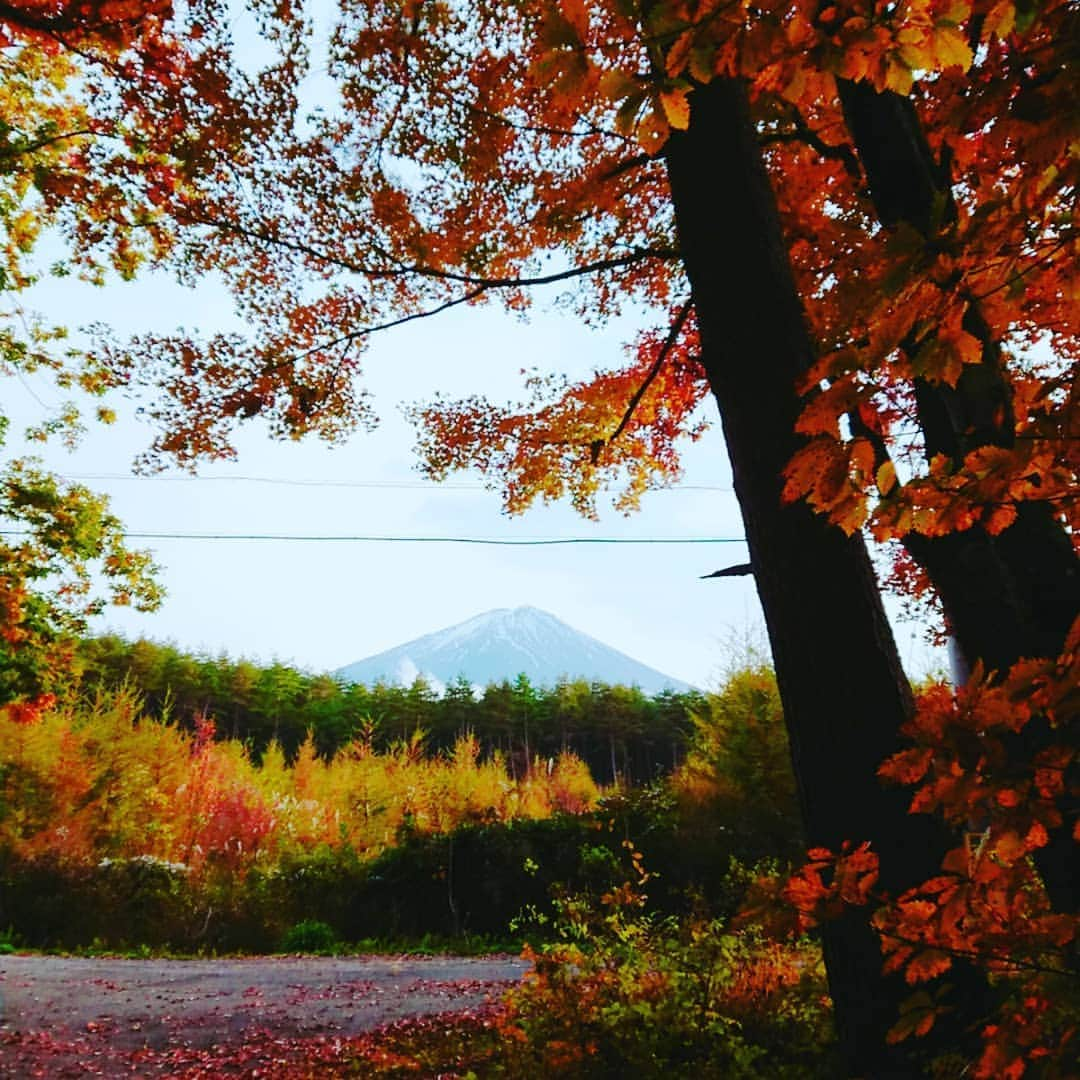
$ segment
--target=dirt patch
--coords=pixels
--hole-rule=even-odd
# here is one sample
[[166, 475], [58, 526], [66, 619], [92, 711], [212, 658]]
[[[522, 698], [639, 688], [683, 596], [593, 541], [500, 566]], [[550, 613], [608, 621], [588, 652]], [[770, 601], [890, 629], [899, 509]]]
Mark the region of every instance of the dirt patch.
[[[521, 960], [509, 957], [467, 958], [368, 957], [310, 958], [297, 957], [208, 960], [148, 960], [92, 959], [13, 955], [0, 958], [0, 1077], [180, 1075], [185, 1069], [167, 1070], [167, 1063], [208, 1061], [245, 1048], [261, 1060], [311, 1040], [330, 1046], [402, 1018], [480, 1009], [497, 998], [526, 968]], [[241, 1072], [252, 1076], [273, 1074], [253, 1060]]]

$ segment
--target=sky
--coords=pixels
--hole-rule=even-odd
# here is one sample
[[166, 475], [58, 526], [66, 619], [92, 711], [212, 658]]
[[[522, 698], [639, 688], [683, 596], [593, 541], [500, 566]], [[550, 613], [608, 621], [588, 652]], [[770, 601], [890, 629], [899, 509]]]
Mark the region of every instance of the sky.
[[[641, 511], [628, 518], [602, 505], [599, 523], [580, 518], [567, 504], [544, 505], [513, 519], [502, 512], [498, 493], [484, 490], [477, 475], [458, 473], [439, 487], [416, 471], [412, 430], [399, 407], [439, 392], [452, 397], [481, 392], [500, 400], [522, 397], [522, 368], [578, 374], [617, 363], [639, 323], [632, 314], [598, 331], [540, 300], [542, 305], [527, 322], [493, 307], [459, 310], [385, 334], [365, 353], [363, 379], [382, 422], [374, 434], [359, 433], [341, 445], [273, 441], [257, 422], [238, 439], [239, 460], [207, 465], [195, 477], [176, 471], [135, 477], [130, 465], [154, 434], [123, 398], [110, 399], [121, 418], [113, 427], [94, 427], [75, 453], [50, 445], [42, 455], [54, 470], [109, 495], [114, 509], [130, 532], [499, 538], [721, 538], [740, 542], [685, 545], [649, 544], [502, 547], [447, 544], [229, 540], [133, 540], [153, 550], [168, 597], [152, 615], [111, 608], [93, 628], [172, 642], [187, 650], [290, 663], [312, 671], [328, 671], [493, 608], [533, 605], [663, 672], [703, 688], [716, 687], [750, 644], [765, 645], [763, 621], [751, 578], [700, 580], [701, 575], [748, 558], [719, 423], [686, 451], [682, 483], [646, 496]], [[190, 291], [160, 277], [96, 288], [70, 280], [46, 282], [29, 298], [41, 312], [72, 327], [103, 320], [122, 333], [184, 326], [206, 332], [237, 326], [227, 298], [210, 283]], [[67, 398], [40, 376], [8, 378], [4, 397], [15, 423], [37, 421]], [[905, 623], [896, 627], [900, 651], [911, 674], [919, 676], [942, 662], [923, 642], [923, 629]]]
[[[767, 649], [760, 606], [750, 577], [701, 580], [701, 575], [748, 559], [720, 427], [710, 398], [706, 414], [714, 425], [699, 442], [685, 447], [683, 480], [671, 489], [645, 495], [641, 511], [627, 518], [600, 502], [600, 521], [583, 520], [566, 504], [539, 506], [516, 519], [503, 514], [498, 492], [485, 491], [476, 475], [456, 474], [440, 487], [424, 481], [417, 471], [412, 430], [400, 407], [441, 393], [450, 398], [482, 393], [499, 402], [523, 398], [523, 368], [580, 376], [621, 363], [624, 346], [644, 324], [634, 311], [598, 330], [583, 325], [550, 291], [539, 291], [528, 322], [497, 307], [461, 308], [375, 336], [364, 356], [362, 377], [382, 424], [333, 448], [318, 441], [274, 442], [257, 422], [238, 439], [238, 460], [204, 465], [196, 477], [175, 471], [151, 477], [132, 475], [132, 462], [154, 437], [129, 400], [112, 399], [120, 421], [92, 429], [74, 454], [59, 446], [33, 447], [55, 471], [109, 495], [113, 509], [131, 532], [423, 537], [680, 539], [722, 538], [730, 543], [534, 546], [233, 540], [132, 540], [154, 552], [168, 596], [155, 614], [110, 608], [92, 628], [172, 642], [186, 650], [289, 663], [314, 671], [329, 671], [494, 608], [533, 605], [666, 674], [703, 688], [716, 687], [751, 647]], [[226, 290], [209, 281], [189, 290], [161, 275], [95, 288], [72, 279], [46, 279], [24, 298], [26, 306], [71, 329], [103, 321], [119, 333], [242, 330]], [[4, 409], [14, 419], [6, 451], [18, 452], [18, 428], [39, 421], [66, 398], [39, 375], [7, 378]], [[943, 657], [924, 644], [924, 627], [897, 624], [900, 653], [912, 676], [943, 667]], [[258, 64], [257, 34], [238, 24], [237, 34]], [[317, 75], [308, 87], [314, 102], [329, 89]], [[46, 243], [39, 264], [50, 262]]]

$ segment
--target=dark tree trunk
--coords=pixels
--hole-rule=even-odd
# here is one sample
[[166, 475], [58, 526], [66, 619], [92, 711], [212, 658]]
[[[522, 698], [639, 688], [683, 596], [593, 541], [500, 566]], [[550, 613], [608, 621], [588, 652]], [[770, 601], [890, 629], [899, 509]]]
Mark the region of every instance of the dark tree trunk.
[[[1003, 670], [1024, 657], [1058, 655], [1080, 606], [1080, 566], [1067, 533], [1046, 503], [1022, 503], [1016, 524], [995, 538], [978, 526], [943, 538], [913, 537], [908, 549], [932, 577], [961, 650], [969, 665], [980, 659], [990, 670]], [[935, 163], [912, 102], [890, 91], [879, 93], [867, 84], [837, 80], [841, 101], [877, 214], [885, 226], [911, 225], [930, 239], [955, 217], [947, 166]], [[1002, 367], [1000, 346], [972, 298], [964, 320], [964, 329], [982, 343], [982, 362], [965, 366], [956, 387], [920, 381], [916, 387], [916, 401], [928, 457], [943, 452], [959, 464], [969, 452], [985, 445], [1012, 446], [1015, 436], [1011, 395]]]
[[[941, 600], [954, 637], [968, 668], [981, 660], [987, 670], [1003, 672], [1024, 657], [1058, 656], [1080, 608], [1080, 566], [1070, 537], [1047, 503], [1023, 502], [1013, 525], [995, 537], [978, 526], [935, 539], [912, 534], [904, 541], [910, 554], [925, 569]], [[955, 218], [948, 168], [934, 161], [912, 101], [889, 91], [879, 93], [867, 84], [837, 80], [841, 103], [881, 222], [889, 229], [905, 223], [931, 239]], [[1003, 369], [1000, 345], [972, 297], [963, 321], [964, 329], [982, 343], [981, 362], [965, 366], [956, 386], [916, 382], [916, 404], [929, 458], [943, 452], [959, 465], [972, 450], [988, 445], [1013, 446], [1015, 438], [1015, 420], [1009, 387]], [[1053, 835], [1049, 846], [1038, 853], [1039, 867], [1056, 910], [1075, 912], [1080, 901], [1080, 850], [1070, 836], [1072, 814], [1065, 813], [1066, 824]], [[1053, 738], [1045, 724], [1035, 724], [1025, 734], [1023, 753], [1033, 754]]]
[[[672, 134], [666, 154], [681, 249], [697, 314], [703, 361], [720, 411], [781, 693], [808, 842], [837, 849], [844, 840], [869, 840], [882, 859], [882, 885], [891, 892], [927, 879], [938, 867], [945, 841], [935, 822], [906, 814], [908, 794], [883, 788], [875, 773], [881, 761], [898, 747], [898, 729], [911, 713], [911, 695], [880, 600], [876, 581], [861, 537], [848, 537], [802, 504], [783, 504], [781, 472], [803, 440], [794, 433], [801, 406], [795, 383], [813, 361], [813, 348], [788, 261], [773, 194], [758, 145], [743, 84], [720, 79], [692, 93], [690, 129]], [[888, 1047], [884, 1037], [907, 990], [896, 979], [882, 977], [880, 946], [862, 911], [823, 927], [829, 980], [848, 1069], [854, 1076], [912, 1076], [907, 1046]]]

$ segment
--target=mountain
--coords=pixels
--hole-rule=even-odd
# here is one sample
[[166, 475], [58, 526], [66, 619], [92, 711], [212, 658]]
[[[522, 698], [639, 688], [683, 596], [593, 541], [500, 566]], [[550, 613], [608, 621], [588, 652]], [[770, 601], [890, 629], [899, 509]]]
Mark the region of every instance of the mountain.
[[665, 689], [685, 691], [692, 687], [643, 664], [588, 635], [575, 630], [551, 614], [531, 607], [493, 610], [340, 668], [334, 675], [342, 681], [371, 684], [378, 681], [408, 685], [421, 673], [430, 683], [445, 685], [461, 675], [478, 687], [525, 674], [534, 686], [552, 686], [562, 677], [614, 684], [636, 685], [650, 695]]

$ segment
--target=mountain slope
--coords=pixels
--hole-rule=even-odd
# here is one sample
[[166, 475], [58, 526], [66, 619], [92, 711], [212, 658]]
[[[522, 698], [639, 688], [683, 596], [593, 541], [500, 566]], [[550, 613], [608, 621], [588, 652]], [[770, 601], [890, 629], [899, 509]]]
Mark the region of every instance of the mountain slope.
[[514, 609], [497, 609], [340, 668], [335, 674], [342, 681], [369, 683], [379, 681], [409, 684], [420, 673], [430, 681], [445, 684], [460, 676], [480, 686], [525, 674], [535, 686], [552, 686], [562, 677], [637, 686], [651, 695], [667, 688], [685, 692], [690, 686], [651, 668], [585, 634], [575, 630], [549, 613], [528, 606]]

